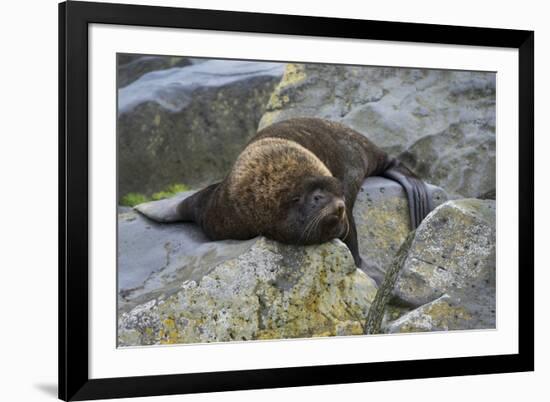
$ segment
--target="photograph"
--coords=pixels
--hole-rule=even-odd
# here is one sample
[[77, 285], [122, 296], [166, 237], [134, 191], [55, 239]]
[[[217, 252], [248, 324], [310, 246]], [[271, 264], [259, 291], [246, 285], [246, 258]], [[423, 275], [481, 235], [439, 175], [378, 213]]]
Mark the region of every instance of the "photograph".
[[246, 402], [392, 400], [436, 402], [544, 400], [550, 376], [550, 326], [549, 269], [545, 265], [550, 211], [546, 171], [550, 141], [544, 88], [550, 88], [550, 25], [542, 2], [465, 1], [450, 5], [432, 0], [381, 2], [290, 0], [257, 3], [247, 0], [34, 0], [5, 3], [4, 32], [2, 158], [2, 265], [4, 273], [1, 366], [5, 377], [0, 399], [11, 402], [111, 400], [143, 402]]
[[359, 336], [407, 336], [412, 332], [496, 331], [496, 236], [497, 183], [496, 136], [497, 72], [295, 61], [210, 58], [185, 55], [117, 53], [112, 68], [116, 70], [116, 201], [117, 348], [166, 345]]

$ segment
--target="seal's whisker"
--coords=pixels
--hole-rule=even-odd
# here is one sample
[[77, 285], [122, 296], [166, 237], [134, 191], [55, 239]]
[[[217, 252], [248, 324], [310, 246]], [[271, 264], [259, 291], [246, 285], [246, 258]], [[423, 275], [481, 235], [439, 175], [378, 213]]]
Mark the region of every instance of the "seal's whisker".
[[346, 229], [345, 236], [342, 237], [342, 240], [344, 240], [348, 237], [350, 230], [350, 225], [346, 215], [344, 215], [344, 217], [346, 224]]
[[304, 237], [309, 228], [312, 223], [312, 221], [316, 218], [314, 217], [313, 219], [306, 224], [300, 236], [300, 239], [299, 241], [301, 244], [303, 239], [304, 241]]
[[300, 238], [300, 241], [305, 240], [307, 240], [308, 236], [306, 235], [312, 227], [315, 221], [318, 217], [320, 215], [316, 215], [311, 219], [305, 227]]
[[311, 230], [315, 224], [318, 219], [321, 219], [323, 213], [325, 208], [323, 208], [312, 218], [306, 227], [305, 233], [304, 234]]
[[318, 214], [311, 219], [308, 223], [304, 229], [300, 238], [300, 241], [304, 240], [305, 241], [309, 240], [309, 236], [318, 222], [325, 216], [326, 216], [326, 210], [327, 212], [329, 207], [328, 205], [321, 209], [318, 213]]
[[305, 226], [301, 234], [300, 238], [300, 242], [301, 242], [305, 234], [309, 228], [310, 226], [317, 216], [314, 216]]
[[310, 235], [317, 229], [319, 224], [323, 218], [327, 216], [329, 211], [330, 206], [327, 205], [327, 206], [322, 209], [321, 210], [318, 214], [316, 218], [312, 220], [312, 224], [309, 229], [307, 233], [306, 240], [308, 240]]

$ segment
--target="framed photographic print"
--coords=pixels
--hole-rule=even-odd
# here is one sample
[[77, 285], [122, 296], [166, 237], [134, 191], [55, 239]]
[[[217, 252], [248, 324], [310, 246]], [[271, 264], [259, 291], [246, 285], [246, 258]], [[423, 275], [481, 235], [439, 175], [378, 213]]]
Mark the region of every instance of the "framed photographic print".
[[59, 259], [59, 398], [77, 400], [525, 371], [534, 370], [533, 243], [534, 32], [525, 31], [68, 1], [59, 5], [60, 244]]

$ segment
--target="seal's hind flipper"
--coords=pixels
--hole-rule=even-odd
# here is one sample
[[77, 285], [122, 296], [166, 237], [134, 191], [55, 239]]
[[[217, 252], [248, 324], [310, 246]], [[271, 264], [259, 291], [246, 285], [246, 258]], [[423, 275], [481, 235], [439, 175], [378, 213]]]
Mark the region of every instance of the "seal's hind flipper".
[[384, 177], [394, 180], [401, 184], [405, 191], [407, 196], [409, 207], [411, 225], [413, 229], [416, 229], [433, 208], [432, 201], [425, 183], [407, 168], [395, 159], [390, 165], [381, 175]]

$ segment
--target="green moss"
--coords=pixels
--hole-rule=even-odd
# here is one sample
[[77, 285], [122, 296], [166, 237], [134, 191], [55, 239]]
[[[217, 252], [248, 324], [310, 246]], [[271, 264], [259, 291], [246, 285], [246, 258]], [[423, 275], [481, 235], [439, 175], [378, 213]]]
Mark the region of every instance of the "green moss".
[[122, 197], [121, 202], [120, 200], [121, 205], [126, 206], [132, 207], [141, 203], [149, 201], [148, 200], [148, 199], [145, 195], [138, 193], [129, 193]]
[[189, 187], [183, 184], [173, 184], [166, 188], [166, 189], [156, 193], [152, 194], [152, 200], [159, 200], [163, 199], [168, 198], [178, 193], [188, 191], [191, 189]]
[[145, 195], [140, 193], [129, 193], [122, 197], [120, 204], [124, 206], [134, 207], [139, 204], [153, 200], [155, 201], [172, 197], [176, 194], [182, 192], [189, 191], [190, 189], [187, 185], [183, 184], [172, 184], [163, 190], [153, 194], [150, 198]]

